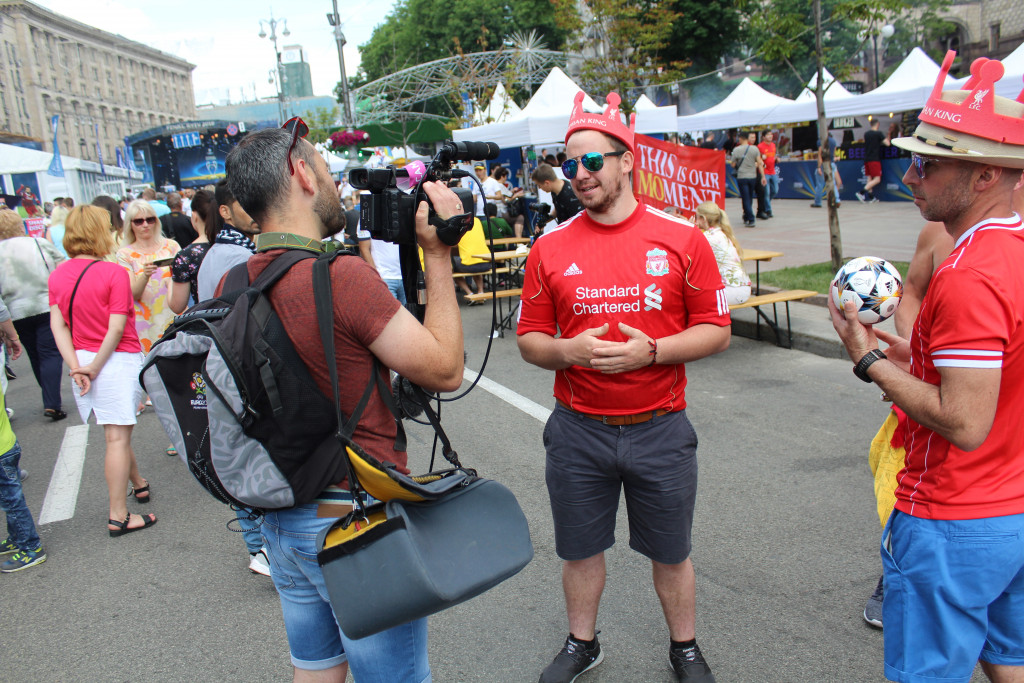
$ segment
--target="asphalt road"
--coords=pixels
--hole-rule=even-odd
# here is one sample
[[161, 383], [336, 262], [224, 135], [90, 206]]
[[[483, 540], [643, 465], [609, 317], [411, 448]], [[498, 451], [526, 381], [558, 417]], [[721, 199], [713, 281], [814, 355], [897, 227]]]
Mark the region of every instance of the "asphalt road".
[[[886, 411], [876, 388], [853, 378], [850, 363], [734, 337], [729, 351], [688, 366], [688, 414], [699, 435], [700, 482], [694, 525], [694, 560], [698, 578], [698, 640], [720, 683], [775, 681], [882, 681], [882, 634], [864, 624], [860, 613], [880, 574], [877, 521], [866, 449]], [[224, 528], [233, 515], [198, 486], [178, 459], [163, 455], [168, 441], [152, 411], [142, 415], [133, 440], [143, 474], [153, 484], [153, 503], [129, 508], [159, 515], [153, 529], [120, 538], [107, 537], [102, 430], [93, 424], [73, 517], [40, 527], [49, 560], [36, 568], [0, 577], [3, 615], [0, 631], [1, 680], [92, 681], [286, 681], [292, 673], [278, 600], [270, 580], [248, 573], [244, 542]], [[443, 421], [464, 462], [513, 489], [530, 522], [536, 557], [522, 573], [482, 596], [432, 618], [430, 653], [435, 682], [533, 682], [561, 645], [567, 631], [543, 474], [542, 421], [479, 387], [466, 397], [444, 407]], [[606, 660], [579, 683], [666, 682], [673, 680], [667, 661], [667, 635], [645, 560], [628, 549], [624, 505], [620, 507], [618, 543], [608, 554], [608, 581], [599, 622]], [[80, 423], [76, 413], [60, 424], [43, 420], [39, 392], [24, 357], [7, 394], [29, 475], [24, 491], [34, 515], [39, 516], [66, 428]], [[545, 408], [552, 408], [552, 374], [523, 363], [510, 336], [494, 341], [484, 376]], [[463, 308], [469, 369], [479, 369], [488, 339], [490, 309]], [[429, 429], [410, 429], [410, 460], [414, 471], [426, 471], [431, 441]], [[65, 387], [65, 407], [74, 408], [69, 388]]]

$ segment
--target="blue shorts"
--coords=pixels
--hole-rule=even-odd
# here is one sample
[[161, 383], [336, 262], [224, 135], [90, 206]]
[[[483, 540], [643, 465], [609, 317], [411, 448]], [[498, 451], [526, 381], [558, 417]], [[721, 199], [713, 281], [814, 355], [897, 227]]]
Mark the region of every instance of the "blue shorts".
[[696, 434], [684, 411], [672, 412], [632, 426], [610, 426], [557, 405], [547, 422], [543, 435], [546, 452], [546, 478], [555, 529], [556, 553], [563, 561], [583, 560], [612, 547], [620, 494], [624, 490], [628, 514], [631, 548], [659, 563], [678, 564], [688, 559], [691, 547], [691, 531], [697, 484]]
[[262, 528], [270, 562], [272, 579], [279, 594], [293, 666], [305, 670], [325, 670], [349, 660], [352, 677], [361, 683], [429, 683], [431, 679], [427, 651], [427, 619], [422, 619], [358, 640], [349, 639], [339, 628], [329, 601], [322, 573], [316, 559], [316, 536], [321, 529], [334, 523], [337, 519], [317, 517], [317, 504], [310, 504], [267, 514]]
[[886, 678], [905, 683], [969, 682], [978, 659], [997, 665], [1024, 666], [1024, 514], [971, 520], [950, 521], [919, 519], [894, 510], [884, 529], [881, 550], [885, 582], [883, 609]]

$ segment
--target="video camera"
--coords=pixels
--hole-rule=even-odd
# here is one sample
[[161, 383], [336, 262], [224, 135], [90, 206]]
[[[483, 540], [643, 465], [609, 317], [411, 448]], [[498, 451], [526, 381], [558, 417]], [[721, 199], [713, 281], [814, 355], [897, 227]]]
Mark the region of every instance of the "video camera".
[[402, 245], [416, 245], [415, 218], [416, 208], [420, 201], [427, 201], [429, 208], [429, 222], [436, 228], [439, 239], [449, 246], [457, 245], [462, 236], [472, 228], [475, 202], [470, 190], [465, 188], [452, 188], [463, 204], [465, 212], [444, 221], [437, 215], [422, 187], [422, 182], [435, 181], [446, 182], [454, 178], [468, 177], [468, 173], [459, 169], [452, 170], [452, 162], [496, 159], [500, 149], [493, 143], [447, 141], [431, 161], [422, 177], [405, 180], [406, 184], [416, 183], [410, 195], [399, 188], [399, 179], [410, 179], [409, 171], [391, 166], [381, 169], [355, 169], [349, 172], [349, 183], [357, 190], [367, 190], [371, 193], [361, 199], [361, 225], [368, 229], [372, 238]]
[[536, 215], [534, 223], [534, 231], [536, 234], [540, 234], [548, 223], [555, 219], [551, 214], [551, 210], [552, 208], [550, 204], [541, 202], [534, 205], [533, 209]]

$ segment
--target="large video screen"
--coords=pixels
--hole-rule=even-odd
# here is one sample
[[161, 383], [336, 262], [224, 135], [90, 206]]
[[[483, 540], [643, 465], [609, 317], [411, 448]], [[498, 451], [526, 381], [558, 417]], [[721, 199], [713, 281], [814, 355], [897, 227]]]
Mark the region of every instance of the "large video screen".
[[233, 147], [233, 139], [222, 137], [212, 138], [207, 135], [200, 146], [182, 148], [175, 150], [177, 158], [180, 183], [181, 187], [193, 187], [214, 183], [225, 177], [225, 160], [227, 155]]

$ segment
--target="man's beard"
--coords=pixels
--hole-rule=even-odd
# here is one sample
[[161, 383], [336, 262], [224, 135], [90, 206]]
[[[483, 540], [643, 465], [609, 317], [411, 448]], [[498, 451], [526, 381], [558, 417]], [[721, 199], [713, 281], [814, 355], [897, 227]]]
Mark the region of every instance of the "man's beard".
[[614, 185], [602, 182], [598, 184], [601, 189], [605, 190], [603, 198], [598, 200], [579, 198], [584, 208], [597, 214], [602, 214], [610, 212], [623, 194], [623, 187], [624, 183], [622, 177], [618, 177]]
[[326, 238], [339, 232], [344, 228], [344, 212], [341, 205], [333, 191], [333, 186], [329, 190], [324, 183], [320, 183], [320, 190], [314, 204], [314, 211], [320, 220], [322, 237]]
[[969, 182], [973, 172], [972, 168], [965, 168], [959, 178], [947, 186], [941, 193], [937, 193], [932, 197], [925, 198], [926, 205], [921, 212], [922, 217], [930, 221], [947, 223], [954, 222], [969, 209], [973, 200], [973, 194]]

